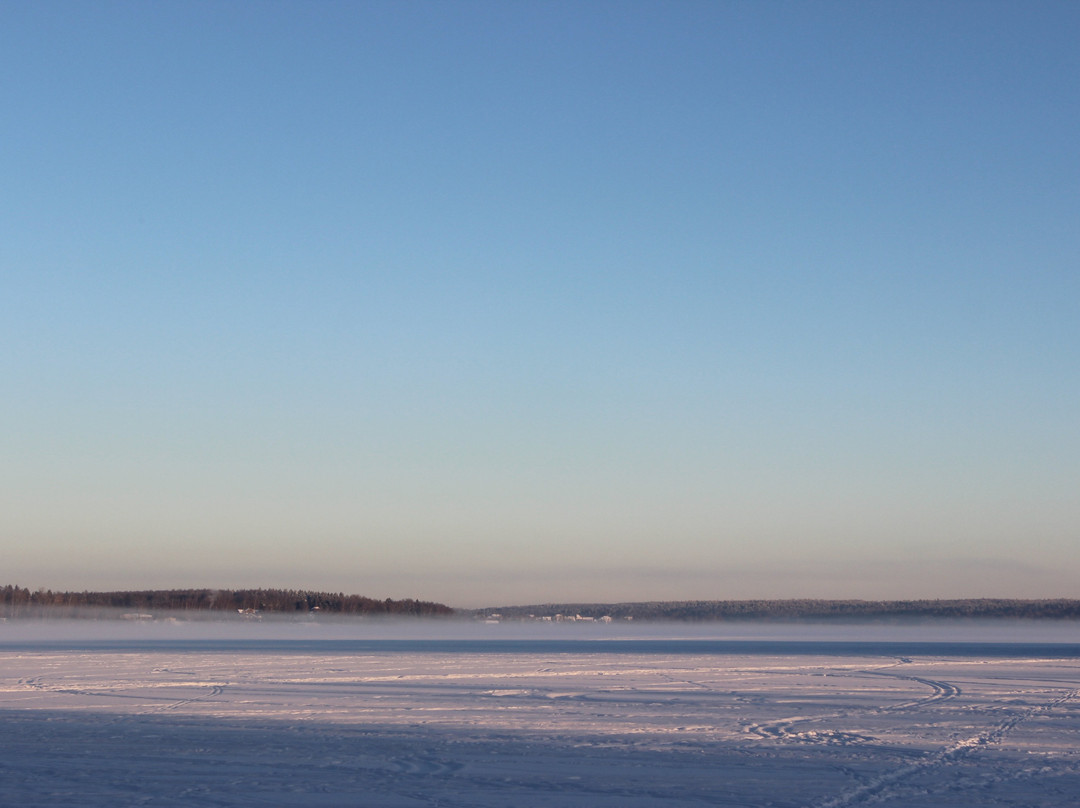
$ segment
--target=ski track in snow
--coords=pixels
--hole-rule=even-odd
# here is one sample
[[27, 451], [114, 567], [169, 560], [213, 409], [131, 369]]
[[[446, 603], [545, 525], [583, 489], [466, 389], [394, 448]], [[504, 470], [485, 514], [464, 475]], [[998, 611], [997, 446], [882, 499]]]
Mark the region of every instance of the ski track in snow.
[[876, 804], [928, 808], [1017, 805], [1056, 808], [1075, 805], [1080, 783], [1078, 751], [1080, 664], [1077, 660], [908, 659], [694, 655], [381, 653], [348, 655], [161, 651], [122, 653], [0, 650], [0, 804], [49, 806], [214, 805], [512, 806], [521, 808], [770, 805], [780, 808], [852, 808]]

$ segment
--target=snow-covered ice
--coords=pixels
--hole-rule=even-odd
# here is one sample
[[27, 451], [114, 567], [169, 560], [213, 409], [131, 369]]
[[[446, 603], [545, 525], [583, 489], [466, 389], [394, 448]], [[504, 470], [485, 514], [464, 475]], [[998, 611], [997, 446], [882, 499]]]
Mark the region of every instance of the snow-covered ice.
[[99, 648], [4, 642], [7, 625], [0, 635], [0, 804], [28, 806], [790, 806], [1076, 806], [1080, 800], [1080, 659], [928, 657], [525, 651], [336, 650], [317, 646], [204, 648], [155, 645]]

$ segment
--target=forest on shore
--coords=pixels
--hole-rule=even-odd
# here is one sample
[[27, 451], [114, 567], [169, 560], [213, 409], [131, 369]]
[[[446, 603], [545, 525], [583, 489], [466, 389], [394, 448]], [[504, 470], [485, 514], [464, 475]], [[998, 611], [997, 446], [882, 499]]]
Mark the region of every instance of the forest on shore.
[[445, 616], [453, 614], [454, 610], [443, 604], [412, 599], [376, 599], [364, 596], [301, 590], [271, 589], [189, 589], [99, 592], [55, 592], [43, 589], [35, 590], [8, 585], [0, 589], [0, 617], [44, 616], [73, 617], [97, 611], [110, 610], [150, 614], [162, 612], [207, 612], [299, 614], [322, 613], [348, 615], [394, 616]]

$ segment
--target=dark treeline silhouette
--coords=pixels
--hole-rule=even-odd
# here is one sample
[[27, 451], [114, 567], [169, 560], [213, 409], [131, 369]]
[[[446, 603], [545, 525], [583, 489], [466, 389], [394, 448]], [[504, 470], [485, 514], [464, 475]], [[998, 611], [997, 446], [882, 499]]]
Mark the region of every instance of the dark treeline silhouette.
[[41, 589], [35, 591], [8, 585], [0, 589], [0, 616], [15, 617], [48, 611], [52, 613], [74, 613], [89, 609], [118, 609], [148, 613], [170, 611], [236, 612], [242, 610], [292, 614], [316, 611], [335, 614], [403, 616], [444, 616], [453, 614], [454, 610], [442, 604], [411, 599], [395, 600], [390, 599], [380, 600], [362, 596], [301, 590], [257, 589], [228, 590], [204, 589], [95, 592], [57, 592]]
[[494, 607], [475, 611], [478, 616], [497, 612], [504, 619], [525, 619], [559, 615], [598, 618], [608, 615], [616, 619], [698, 621], [743, 620], [858, 620], [966, 618], [1055, 619], [1080, 619], [1080, 600], [1055, 599], [1051, 600], [979, 599], [881, 601], [847, 600], [781, 599], [763, 600], [705, 601], [556, 604]]

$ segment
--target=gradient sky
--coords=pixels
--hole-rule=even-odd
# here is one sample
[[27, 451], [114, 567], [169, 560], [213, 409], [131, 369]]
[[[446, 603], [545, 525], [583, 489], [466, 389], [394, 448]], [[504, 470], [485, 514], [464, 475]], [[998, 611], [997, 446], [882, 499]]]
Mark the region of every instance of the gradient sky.
[[283, 586], [438, 600], [459, 606], [550, 601], [811, 597], [1080, 597], [1080, 5], [1070, 2], [121, 2], [12, 2], [0, 6], [0, 582], [56, 589]]

